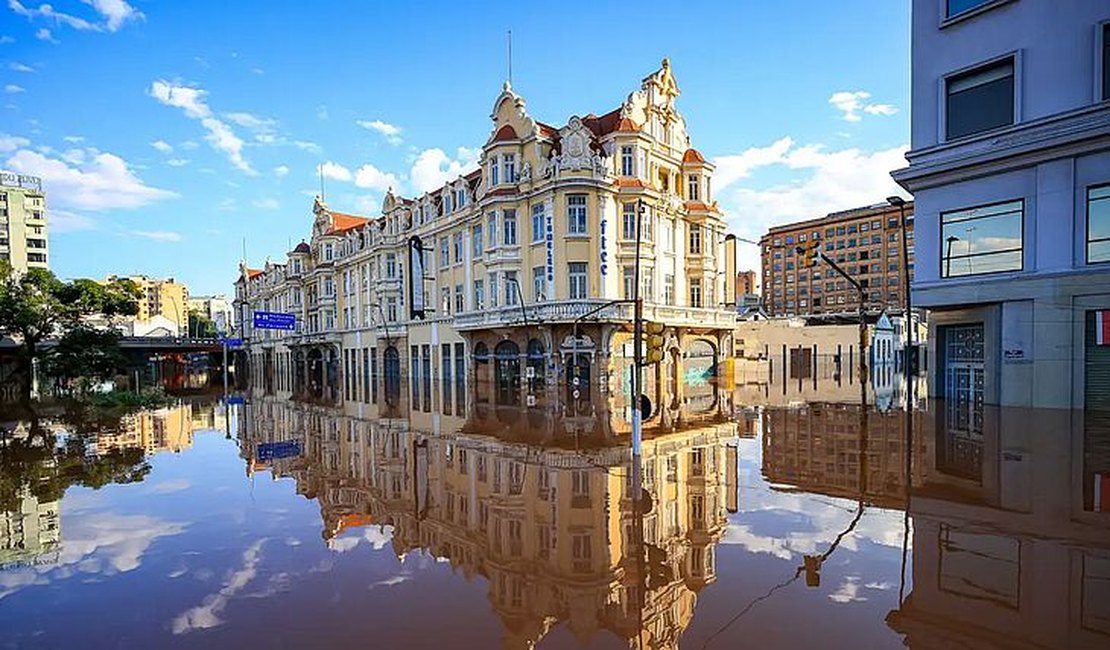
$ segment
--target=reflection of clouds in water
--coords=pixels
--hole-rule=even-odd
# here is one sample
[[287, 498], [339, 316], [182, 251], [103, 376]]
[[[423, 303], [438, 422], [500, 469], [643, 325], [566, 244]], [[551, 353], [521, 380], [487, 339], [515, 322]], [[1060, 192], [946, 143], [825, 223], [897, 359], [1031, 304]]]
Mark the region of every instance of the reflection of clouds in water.
[[79, 517], [71, 523], [67, 521], [61, 549], [54, 564], [47, 566], [26, 567], [0, 573], [0, 600], [28, 585], [46, 585], [53, 581], [65, 580], [80, 573], [104, 575], [108, 576], [133, 570], [139, 567], [143, 556], [157, 538], [180, 534], [186, 526], [144, 515], [124, 515], [105, 512]]
[[372, 590], [377, 587], [388, 587], [398, 585], [411, 579], [410, 575], [402, 573], [390, 577], [371, 584], [369, 588]]
[[391, 544], [394, 532], [393, 526], [389, 525], [373, 526], [357, 529], [350, 534], [339, 536], [329, 542], [329, 547], [333, 552], [344, 553], [353, 550], [363, 543], [367, 543], [376, 551], [380, 550]]
[[859, 576], [847, 576], [845, 580], [835, 592], [829, 594], [828, 598], [834, 602], [840, 603], [861, 602], [866, 601], [868, 597], [860, 595]]
[[192, 487], [192, 483], [185, 479], [174, 479], [157, 483], [150, 486], [146, 491], [151, 494], [166, 494], [178, 492], [186, 490]]
[[187, 573], [187, 569], [183, 568], [172, 571], [167, 577], [171, 579], [175, 579], [184, 575]]
[[267, 540], [259, 539], [250, 546], [243, 554], [243, 566], [231, 574], [223, 587], [216, 593], [205, 598], [201, 605], [190, 609], [175, 618], [172, 623], [173, 634], [182, 634], [198, 629], [205, 629], [215, 627], [223, 623], [219, 616], [231, 598], [244, 589], [250, 581], [254, 579], [260, 559], [262, 545]]
[[[740, 495], [741, 513], [733, 515], [722, 540], [723, 544], [737, 544], [754, 553], [765, 553], [786, 560], [805, 554], [822, 553], [849, 524], [854, 516], [857, 503], [847, 499], [777, 492], [761, 486], [744, 489]], [[885, 547], [901, 548], [903, 541], [903, 514], [897, 511], [868, 507], [853, 532], [842, 539], [839, 550], [858, 551], [861, 539]], [[763, 535], [756, 532], [748, 518], [754, 518], [761, 513], [789, 517], [791, 522], [781, 533], [774, 535]], [[809, 525], [798, 525], [797, 518], [804, 520]]]

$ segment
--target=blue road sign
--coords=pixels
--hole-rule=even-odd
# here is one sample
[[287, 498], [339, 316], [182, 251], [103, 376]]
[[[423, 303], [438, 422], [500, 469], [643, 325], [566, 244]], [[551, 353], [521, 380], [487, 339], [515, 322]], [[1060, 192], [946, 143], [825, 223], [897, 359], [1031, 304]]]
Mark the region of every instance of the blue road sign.
[[245, 398], [241, 396], [231, 396], [227, 398], [226, 403], [229, 405], [245, 405]]
[[257, 450], [257, 458], [260, 460], [267, 460], [294, 457], [301, 455], [301, 446], [299, 441], [284, 441], [286, 442], [264, 443], [259, 443]]
[[243, 343], [242, 338], [226, 338], [228, 339], [223, 339], [223, 343], [227, 346], [233, 348], [242, 347]]
[[296, 315], [276, 312], [255, 311], [253, 314], [253, 323], [255, 328], [262, 329], [286, 330], [291, 331], [295, 329], [296, 323]]

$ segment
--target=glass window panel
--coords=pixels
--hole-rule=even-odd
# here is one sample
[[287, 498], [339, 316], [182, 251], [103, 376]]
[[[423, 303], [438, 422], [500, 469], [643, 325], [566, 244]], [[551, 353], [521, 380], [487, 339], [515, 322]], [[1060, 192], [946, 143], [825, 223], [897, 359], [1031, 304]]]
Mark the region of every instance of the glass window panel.
[[948, 78], [946, 103], [947, 137], [953, 139], [1005, 126], [1014, 123], [1014, 68], [1012, 59]]
[[1087, 263], [1093, 263], [1110, 261], [1110, 184], [1088, 189], [1087, 222]]
[[1023, 201], [1005, 203], [945, 213], [941, 214], [942, 266], [942, 277], [953, 277], [1021, 270], [1023, 262], [1022, 250], [1023, 246], [1022, 231]]

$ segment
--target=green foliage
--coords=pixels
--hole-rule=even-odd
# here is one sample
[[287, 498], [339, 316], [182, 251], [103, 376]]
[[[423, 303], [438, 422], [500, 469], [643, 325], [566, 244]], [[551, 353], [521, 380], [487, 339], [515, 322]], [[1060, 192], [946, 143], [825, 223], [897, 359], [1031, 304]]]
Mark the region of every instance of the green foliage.
[[83, 393], [93, 384], [107, 381], [126, 371], [127, 361], [119, 346], [120, 335], [116, 331], [98, 329], [79, 324], [64, 333], [55, 346], [46, 352], [43, 359], [43, 367], [45, 374], [60, 383], [65, 382], [66, 387], [78, 394]]
[[122, 410], [128, 412], [132, 412], [144, 409], [157, 408], [170, 404], [174, 399], [167, 395], [161, 387], [150, 387], [137, 393], [129, 390], [114, 390], [103, 393], [96, 393], [88, 395], [84, 403], [96, 409], [107, 410]]
[[218, 336], [216, 325], [208, 316], [200, 312], [194, 311], [190, 311], [188, 315], [188, 332], [190, 336], [197, 337], [214, 337]]
[[[43, 269], [31, 269], [22, 274], [15, 272], [8, 264], [0, 265], [0, 335], [10, 336], [21, 344], [19, 359], [21, 387], [25, 402], [29, 400], [32, 361], [44, 355], [38, 345], [49, 337], [59, 335], [64, 339], [67, 332], [82, 328], [82, 318], [96, 314], [112, 317], [137, 314], [140, 294], [133, 282], [118, 279], [105, 285], [85, 278], [63, 283], [50, 271]], [[102, 351], [103, 361], [112, 356], [110, 348]]]

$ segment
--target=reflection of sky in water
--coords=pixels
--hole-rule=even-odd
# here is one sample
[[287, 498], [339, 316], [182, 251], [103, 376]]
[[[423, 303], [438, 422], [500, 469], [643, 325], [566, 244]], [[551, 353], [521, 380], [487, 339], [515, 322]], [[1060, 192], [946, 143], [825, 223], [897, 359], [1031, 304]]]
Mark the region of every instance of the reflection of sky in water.
[[[12, 570], [0, 574], [0, 627], [6, 631], [0, 647], [48, 646], [227, 647], [270, 642], [290, 647], [380, 644], [384, 647], [434, 647], [446, 641], [456, 647], [500, 647], [505, 627], [494, 612], [486, 578], [471, 576], [421, 550], [395, 556], [392, 529], [373, 525], [346, 530], [327, 547], [321, 538], [321, 505], [296, 493], [295, 480], [273, 481], [265, 471], [248, 479], [234, 443], [215, 433], [198, 433], [193, 447], [181, 453], [152, 456], [152, 472], [144, 483], [108, 486], [98, 491], [72, 487], [61, 505], [63, 545], [57, 565]], [[740, 452], [740, 507], [716, 549], [717, 580], [698, 593], [695, 614], [683, 637], [683, 646], [699, 647], [746, 604], [794, 574], [805, 553], [822, 553], [852, 518], [855, 504], [848, 500], [774, 490], [762, 480], [759, 441], [744, 440]], [[828, 635], [861, 640], [866, 647], [897, 646], [900, 638], [882, 620], [895, 605], [901, 526], [900, 514], [870, 509], [823, 567], [821, 587], [808, 589], [802, 580], [783, 588], [716, 637], [710, 647], [729, 647], [753, 633], [773, 647], [819, 646]], [[559, 622], [539, 647], [624, 647], [612, 633], [600, 631], [587, 637]], [[792, 622], [801, 612], [822, 613], [802, 627]]]

